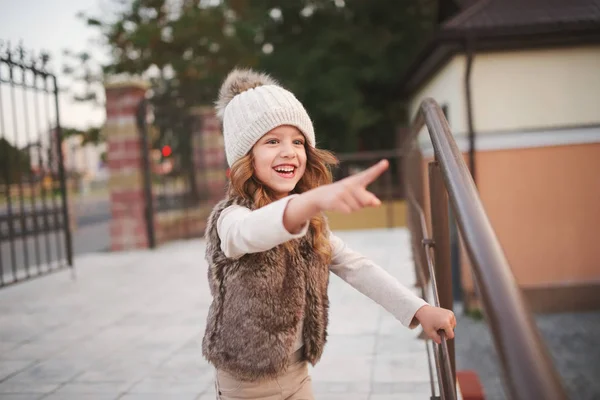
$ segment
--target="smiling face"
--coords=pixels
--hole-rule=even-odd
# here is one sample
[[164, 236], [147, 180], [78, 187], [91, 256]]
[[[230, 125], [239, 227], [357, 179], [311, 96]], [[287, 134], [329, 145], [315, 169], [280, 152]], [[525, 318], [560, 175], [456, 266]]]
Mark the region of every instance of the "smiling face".
[[278, 198], [282, 198], [288, 195], [294, 188], [305, 172], [306, 162], [305, 137], [296, 127], [285, 125], [273, 129], [263, 136], [259, 140], [254, 146], [252, 150], [254, 161], [254, 172], [259, 181], [268, 186], [275, 194]]

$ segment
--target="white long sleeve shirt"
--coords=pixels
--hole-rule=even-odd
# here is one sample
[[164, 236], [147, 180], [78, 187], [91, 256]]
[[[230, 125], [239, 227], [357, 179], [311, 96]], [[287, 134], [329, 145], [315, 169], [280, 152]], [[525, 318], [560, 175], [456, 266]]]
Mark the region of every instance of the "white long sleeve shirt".
[[[348, 247], [340, 238], [330, 232], [330, 240], [332, 248], [332, 256], [330, 270], [363, 294], [379, 304], [398, 319], [405, 326], [411, 328], [418, 326], [418, 322], [414, 318], [416, 311], [427, 303], [402, 284], [381, 267]], [[253, 211], [242, 206], [234, 205], [223, 210], [217, 222], [217, 228], [221, 243], [221, 248], [227, 258], [239, 258], [245, 254], [266, 251], [287, 241], [302, 237], [307, 233], [308, 223], [296, 234], [289, 233], [283, 224], [283, 216], [288, 203], [294, 194]], [[294, 352], [303, 345], [301, 321], [297, 331]]]

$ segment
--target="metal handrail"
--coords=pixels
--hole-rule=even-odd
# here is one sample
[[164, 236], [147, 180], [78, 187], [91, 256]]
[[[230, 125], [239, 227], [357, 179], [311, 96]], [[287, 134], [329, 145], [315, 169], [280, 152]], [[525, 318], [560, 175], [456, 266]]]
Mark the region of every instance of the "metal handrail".
[[[455, 400], [456, 396], [455, 377], [452, 376], [452, 371], [448, 346], [444, 331], [440, 331], [439, 334], [441, 338], [442, 342], [440, 346], [433, 345], [434, 360], [436, 365], [436, 373], [439, 385], [440, 397], [443, 400]], [[434, 269], [434, 263], [433, 256], [431, 252], [433, 242], [431, 236], [428, 232], [424, 211], [418, 202], [412, 188], [407, 182], [406, 188], [407, 199], [412, 206], [416, 209], [419, 219], [419, 225], [421, 229], [422, 245], [425, 249], [425, 256], [432, 288], [433, 300], [433, 306], [440, 307], [439, 294], [437, 282]], [[419, 273], [418, 280], [424, 287], [426, 279], [421, 268], [418, 268]], [[450, 393], [446, 393], [443, 387], [444, 380], [450, 385]], [[426, 345], [428, 360], [430, 360], [429, 345], [430, 340], [426, 338]], [[433, 382], [431, 366], [429, 372], [431, 381]], [[435, 395], [432, 385], [432, 399]], [[425, 290], [423, 290], [423, 295], [425, 298]]]
[[[409, 149], [413, 146], [419, 132], [426, 125], [433, 145], [435, 159], [439, 166], [445, 188], [462, 237], [472, 265], [473, 273], [482, 301], [486, 319], [490, 327], [500, 361], [506, 385], [511, 398], [527, 400], [536, 399], [552, 400], [567, 399], [566, 393], [533, 319], [532, 315], [528, 309], [505, 256], [481, 202], [474, 182], [452, 135], [445, 117], [439, 105], [432, 99], [425, 99], [421, 104], [404, 149]], [[442, 282], [448, 286], [452, 282]]]

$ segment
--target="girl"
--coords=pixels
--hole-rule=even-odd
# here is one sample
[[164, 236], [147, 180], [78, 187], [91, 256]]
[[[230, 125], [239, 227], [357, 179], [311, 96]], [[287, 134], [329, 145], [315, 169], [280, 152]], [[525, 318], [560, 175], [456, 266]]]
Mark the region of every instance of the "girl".
[[209, 218], [206, 235], [209, 285], [213, 296], [202, 346], [205, 358], [216, 367], [216, 390], [218, 399], [313, 399], [307, 363], [316, 364], [322, 354], [327, 337], [328, 307], [327, 289], [329, 272], [333, 272], [394, 315], [404, 325], [412, 329], [420, 323], [428, 336], [439, 343], [438, 330], [443, 329], [449, 338], [454, 338], [455, 317], [451, 311], [430, 306], [377, 265], [350, 249], [329, 230], [323, 212], [328, 211], [351, 212], [367, 207], [381, 205], [380, 201], [365, 188], [389, 166], [385, 160], [360, 173], [334, 183], [329, 168], [337, 161], [331, 153], [316, 148], [312, 123], [302, 104], [288, 91], [267, 75], [247, 70], [235, 70], [228, 75], [221, 88], [216, 110], [222, 121], [227, 161], [230, 167], [230, 181], [226, 198], [216, 205]]

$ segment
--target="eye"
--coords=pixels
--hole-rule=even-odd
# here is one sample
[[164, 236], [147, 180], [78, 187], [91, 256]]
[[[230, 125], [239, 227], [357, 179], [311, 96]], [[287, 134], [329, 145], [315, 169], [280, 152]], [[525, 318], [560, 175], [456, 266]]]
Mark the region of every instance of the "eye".
[[269, 139], [264, 143], [269, 144], [276, 144], [278, 143], [277, 139]]
[[304, 145], [304, 140], [300, 139], [296, 139], [294, 142], [294, 144], [299, 145]]

